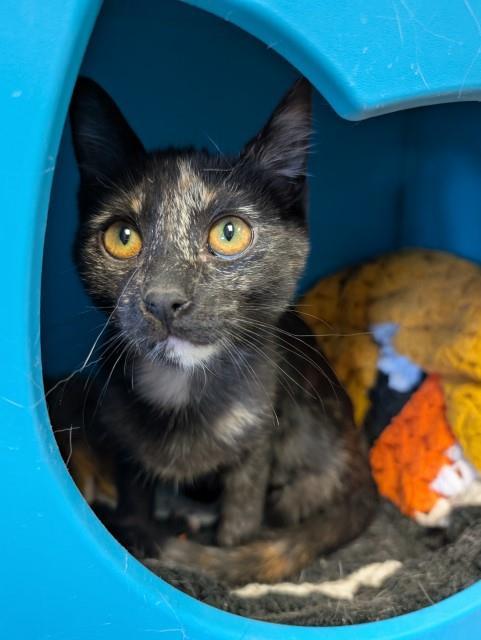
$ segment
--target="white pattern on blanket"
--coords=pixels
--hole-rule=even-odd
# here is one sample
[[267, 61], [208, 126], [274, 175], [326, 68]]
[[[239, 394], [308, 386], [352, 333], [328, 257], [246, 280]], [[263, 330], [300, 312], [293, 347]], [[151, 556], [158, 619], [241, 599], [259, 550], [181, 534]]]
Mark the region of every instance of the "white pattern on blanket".
[[380, 587], [384, 581], [401, 568], [402, 562], [395, 560], [389, 560], [382, 562], [376, 562], [364, 566], [345, 577], [337, 580], [318, 583], [305, 582], [301, 583], [295, 583], [285, 582], [272, 585], [266, 584], [252, 583], [231, 591], [235, 595], [246, 598], [257, 598], [270, 593], [281, 593], [287, 595], [304, 597], [317, 593], [336, 599], [352, 600], [360, 587]]

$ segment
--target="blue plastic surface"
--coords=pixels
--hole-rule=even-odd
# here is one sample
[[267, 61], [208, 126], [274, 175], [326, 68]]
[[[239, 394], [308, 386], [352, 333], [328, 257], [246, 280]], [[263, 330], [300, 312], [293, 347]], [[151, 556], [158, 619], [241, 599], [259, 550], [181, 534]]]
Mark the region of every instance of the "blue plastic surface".
[[[201, 640], [240, 639], [331, 640], [476, 638], [481, 636], [481, 583], [439, 604], [389, 621], [348, 628], [308, 629], [271, 625], [243, 619], [201, 605], [152, 576], [108, 535], [76, 490], [61, 461], [46, 416], [41, 384], [40, 301], [43, 242], [54, 170], [44, 266], [42, 319], [44, 364], [51, 374], [70, 369], [85, 351], [99, 318], [79, 316], [87, 303], [75, 278], [69, 254], [75, 221], [76, 176], [67, 130], [57, 158], [68, 102], [80, 65], [109, 89], [148, 145], [192, 143], [234, 151], [254, 132], [299, 71], [307, 75], [340, 116], [357, 119], [422, 104], [479, 99], [481, 87], [481, 1], [385, 0], [195, 0], [190, 3], [208, 12], [171, 0], [107, 0], [95, 25], [99, 0], [4, 0], [0, 5], [0, 129], [2, 146], [0, 178], [4, 226], [0, 257], [3, 288], [0, 322], [0, 486], [2, 567], [0, 573], [0, 634], [1, 638], [87, 640], [166, 638]], [[336, 267], [406, 244], [436, 246], [481, 260], [481, 107], [476, 104], [457, 104], [401, 112], [355, 124], [341, 120], [320, 98], [316, 99], [317, 141], [311, 165], [311, 223], [313, 250], [303, 286]]]

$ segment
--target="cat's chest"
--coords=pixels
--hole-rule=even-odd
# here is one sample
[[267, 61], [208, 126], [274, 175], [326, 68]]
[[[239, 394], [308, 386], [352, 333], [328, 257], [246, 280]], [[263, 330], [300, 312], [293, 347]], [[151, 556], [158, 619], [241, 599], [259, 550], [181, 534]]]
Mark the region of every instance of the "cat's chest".
[[134, 391], [138, 401], [128, 409], [130, 419], [124, 422], [124, 433], [129, 442], [129, 448], [142, 465], [156, 476], [180, 480], [190, 479], [231, 464], [241, 457], [246, 448], [250, 448], [254, 437], [263, 424], [260, 409], [251, 403], [252, 398], [246, 395], [240, 398], [236, 393], [223, 393], [218, 380], [200, 383], [190, 371], [171, 367], [164, 367], [148, 362], [136, 367]]
[[174, 411], [180, 411], [186, 408], [192, 399], [192, 373], [187, 369], [183, 369], [176, 367], [163, 367], [151, 362], [143, 362], [137, 366], [135, 381], [135, 388], [138, 395], [146, 402], [153, 407], [167, 412]]

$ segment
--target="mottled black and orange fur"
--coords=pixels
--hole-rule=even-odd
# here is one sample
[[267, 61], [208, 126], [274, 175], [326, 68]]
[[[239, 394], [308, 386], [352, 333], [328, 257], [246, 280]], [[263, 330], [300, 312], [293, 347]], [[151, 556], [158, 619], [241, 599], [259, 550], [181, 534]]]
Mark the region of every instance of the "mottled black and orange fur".
[[[358, 535], [369, 521], [376, 501], [363, 438], [354, 426], [350, 403], [307, 328], [290, 306], [308, 253], [308, 234], [305, 217], [307, 152], [311, 128], [311, 92], [307, 81], [299, 81], [282, 101], [260, 133], [234, 158], [189, 149], [146, 152], [110, 97], [92, 81], [80, 79], [70, 107], [74, 144], [81, 174], [79, 229], [75, 255], [83, 282], [95, 303], [109, 312], [108, 335], [118, 339], [118, 355], [108, 364], [106, 392], [99, 407], [100, 430], [117, 458], [119, 499], [116, 529], [121, 540], [129, 544], [133, 527], [142, 530], [145, 551], [154, 556], [148, 563], [155, 568], [166, 565], [199, 569], [230, 583], [279, 580], [307, 565], [317, 555], [331, 550]], [[157, 526], [147, 525], [152, 501], [143, 478], [192, 484], [214, 474], [223, 488], [216, 546], [207, 547], [188, 541], [166, 538]], [[205, 238], [211, 223], [222, 214], [241, 215], [253, 228], [253, 245], [238, 259], [224, 260], [208, 251]], [[139, 255], [129, 260], [115, 260], [102, 249], [102, 232], [116, 219], [136, 226], [144, 243]], [[156, 291], [179, 292], [190, 305], [169, 327], [147, 312], [144, 297], [153, 286]], [[177, 359], [170, 358], [164, 344], [173, 336], [181, 346]]]

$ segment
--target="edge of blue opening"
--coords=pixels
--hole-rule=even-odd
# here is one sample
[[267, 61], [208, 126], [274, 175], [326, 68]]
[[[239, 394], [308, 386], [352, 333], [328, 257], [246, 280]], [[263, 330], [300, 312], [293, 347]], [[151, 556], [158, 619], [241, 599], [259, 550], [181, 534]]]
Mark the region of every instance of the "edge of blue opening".
[[444, 3], [441, 11], [434, 11], [432, 0], [393, 0], [390, 4], [383, 0], [351, 0], [347, 2], [323, 2], [312, 0], [182, 0], [187, 3], [209, 12], [240, 27], [279, 53], [312, 82], [341, 117], [351, 120], [359, 120], [397, 110], [432, 104], [481, 99], [481, 8], [478, 2]]
[[[36, 408], [22, 420], [36, 420], [37, 437], [35, 455], [47, 463], [43, 471], [58, 488], [53, 499], [53, 512], [78, 540], [79, 555], [84, 548], [90, 555], [92, 567], [78, 567], [78, 575], [86, 580], [96, 563], [106, 575], [106, 585], [114, 590], [118, 603], [115, 616], [124, 621], [127, 607], [129, 620], [143, 619], [135, 637], [149, 637], [147, 626], [155, 625], [165, 638], [228, 638], [264, 638], [292, 640], [313, 638], [364, 639], [392, 639], [458, 637], [462, 631], [481, 629], [481, 582], [432, 607], [385, 621], [339, 628], [310, 628], [270, 624], [242, 618], [204, 605], [157, 579], [137, 562], [108, 535], [77, 492], [54, 446], [44, 404], [26, 377], [23, 382], [17, 381], [19, 397]], [[24, 166], [28, 176], [48, 172], [22, 203], [25, 220], [18, 227], [18, 242], [24, 253], [20, 256], [11, 248], [10, 258], [26, 258], [22, 272], [28, 269], [28, 287], [17, 307], [27, 320], [19, 320], [20, 332], [23, 327], [30, 337], [37, 336], [40, 294], [41, 248], [31, 252], [35, 235], [44, 233], [51, 182], [52, 158], [56, 157], [69, 99], [100, 4], [100, 0], [52, 0], [43, 14], [34, 0], [18, 3], [14, 0], [7, 0], [0, 11], [3, 34], [8, 27], [18, 34], [18, 42], [11, 46], [17, 51], [29, 47], [28, 34], [20, 31], [30, 7], [37, 20], [35, 29], [41, 29], [53, 13], [61, 14], [65, 28], [63, 48], [54, 52], [59, 57], [55, 66], [43, 65], [47, 72], [52, 71], [56, 74], [45, 86], [38, 122], [47, 133], [32, 137], [32, 161]], [[192, 0], [192, 4], [228, 19], [273, 47], [272, 37], [279, 37], [278, 52], [311, 79], [342, 116], [360, 117], [389, 108], [357, 101], [339, 77], [328, 59], [320, 54], [316, 61], [310, 49], [311, 44], [306, 35], [289, 26], [280, 10], [288, 1], [264, 2], [252, 0]], [[30, 367], [38, 387], [41, 382], [39, 344], [34, 340], [17, 355], [10, 351], [11, 363]], [[133, 627], [122, 627], [113, 620], [101, 631], [97, 629], [96, 637], [108, 638], [129, 637]], [[13, 131], [25, 125], [28, 114], [11, 110], [9, 126]], [[89, 614], [101, 604], [85, 593], [84, 600], [77, 603], [83, 605], [87, 626]], [[21, 170], [11, 178], [10, 190], [22, 185]], [[43, 43], [36, 55], [48, 55], [48, 43]], [[65, 556], [59, 561], [72, 564], [75, 575], [75, 558]], [[52, 601], [50, 613], [53, 621], [57, 606]], [[85, 637], [93, 637], [91, 628], [86, 627]], [[29, 69], [17, 69], [22, 77]], [[73, 628], [71, 637], [83, 631]], [[12, 70], [21, 63], [12, 61]], [[7, 201], [13, 211], [14, 200]], [[9, 405], [12, 416], [17, 409]], [[412, 92], [407, 105], [412, 106]], [[41, 59], [36, 69], [43, 68]], [[428, 101], [426, 93], [421, 99]]]

